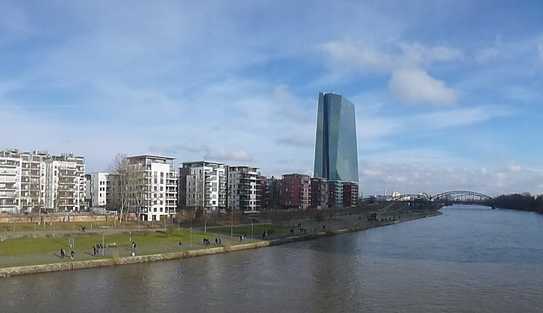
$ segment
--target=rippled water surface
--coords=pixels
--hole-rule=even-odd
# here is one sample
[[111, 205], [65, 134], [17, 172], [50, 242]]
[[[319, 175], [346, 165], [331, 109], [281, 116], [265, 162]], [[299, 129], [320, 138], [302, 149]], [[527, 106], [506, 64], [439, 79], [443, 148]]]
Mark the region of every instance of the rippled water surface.
[[470, 206], [455, 206], [442, 209], [443, 215], [431, 218], [355, 233], [257, 250], [160, 263], [145, 264], [70, 272], [33, 275], [0, 280], [0, 312], [242, 312], [495, 312], [543, 312], [543, 216], [530, 213]]

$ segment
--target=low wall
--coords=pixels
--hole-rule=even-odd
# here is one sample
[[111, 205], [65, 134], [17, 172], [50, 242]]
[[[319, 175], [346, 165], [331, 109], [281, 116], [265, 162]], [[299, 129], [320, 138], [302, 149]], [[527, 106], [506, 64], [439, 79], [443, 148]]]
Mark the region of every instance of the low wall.
[[89, 222], [104, 222], [111, 221], [117, 217], [114, 215], [103, 215], [81, 214], [46, 214], [42, 215], [0, 215], [0, 224], [29, 223], [56, 223], [63, 222], [67, 223], [72, 222], [76, 223]]

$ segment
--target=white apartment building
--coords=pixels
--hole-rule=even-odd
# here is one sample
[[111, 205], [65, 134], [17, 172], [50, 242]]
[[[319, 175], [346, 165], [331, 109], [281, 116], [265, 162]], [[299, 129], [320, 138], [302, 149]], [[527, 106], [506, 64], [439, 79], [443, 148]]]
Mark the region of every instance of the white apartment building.
[[71, 154], [64, 154], [56, 156], [51, 156], [45, 159], [46, 171], [45, 200], [45, 208], [49, 210], [60, 211], [79, 211], [87, 208], [85, 202], [86, 186], [84, 158], [79, 156], [75, 156]]
[[181, 207], [192, 209], [203, 209], [207, 212], [217, 212], [225, 209], [227, 205], [227, 166], [221, 163], [202, 161], [197, 162], [191, 162], [183, 163], [183, 167], [179, 168], [179, 202]]
[[109, 189], [109, 173], [105, 172], [97, 172], [90, 175], [90, 180], [88, 194], [90, 198], [90, 203], [91, 207], [107, 207], [107, 201]]
[[255, 212], [259, 206], [257, 195], [257, 180], [260, 175], [258, 168], [243, 166], [228, 166], [228, 208], [231, 209], [244, 211]]
[[[117, 173], [113, 175], [108, 175], [110, 181], [106, 183], [106, 191], [111, 183], [111, 204], [107, 203], [108, 207], [114, 204], [118, 210], [122, 204], [127, 212], [136, 212], [141, 221], [159, 221], [165, 218], [172, 218], [176, 215], [177, 201], [177, 176], [174, 165], [174, 158], [150, 155], [126, 157], [127, 165], [126, 173], [121, 175]], [[121, 197], [125, 199], [126, 204], [123, 204]], [[124, 196], [120, 194], [125, 192]]]
[[67, 154], [58, 156], [50, 155], [44, 152], [21, 152], [14, 149], [0, 151], [0, 212], [21, 213], [41, 209], [46, 209], [54, 211], [77, 211], [86, 208], [84, 200], [86, 187], [84, 174], [85, 168], [83, 158]]

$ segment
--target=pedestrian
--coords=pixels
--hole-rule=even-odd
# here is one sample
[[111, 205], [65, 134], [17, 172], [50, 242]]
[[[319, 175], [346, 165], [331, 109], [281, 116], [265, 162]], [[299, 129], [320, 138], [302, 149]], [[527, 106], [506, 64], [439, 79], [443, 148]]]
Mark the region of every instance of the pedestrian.
[[96, 256], [97, 251], [96, 250], [96, 246], [93, 246], [93, 254], [91, 255]]
[[70, 255], [70, 259], [73, 260], [74, 258], [75, 252], [72, 250], [71, 249]]
[[60, 254], [61, 258], [64, 258], [65, 257], [65, 253], [63, 248], [60, 249]]

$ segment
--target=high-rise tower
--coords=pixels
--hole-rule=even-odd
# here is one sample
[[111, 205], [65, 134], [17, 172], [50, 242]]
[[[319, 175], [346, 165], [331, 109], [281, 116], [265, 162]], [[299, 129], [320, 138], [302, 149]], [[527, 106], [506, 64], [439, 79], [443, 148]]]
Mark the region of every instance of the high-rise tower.
[[356, 128], [354, 105], [349, 101], [340, 95], [329, 93], [319, 93], [317, 126], [314, 165], [314, 176], [325, 178], [332, 181], [337, 181], [358, 182], [358, 168]]

